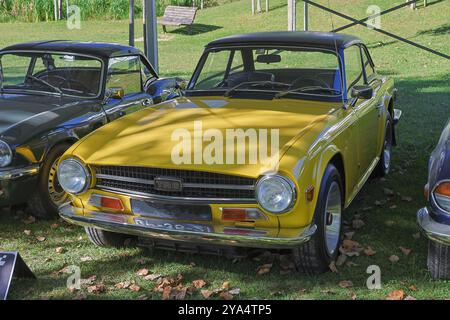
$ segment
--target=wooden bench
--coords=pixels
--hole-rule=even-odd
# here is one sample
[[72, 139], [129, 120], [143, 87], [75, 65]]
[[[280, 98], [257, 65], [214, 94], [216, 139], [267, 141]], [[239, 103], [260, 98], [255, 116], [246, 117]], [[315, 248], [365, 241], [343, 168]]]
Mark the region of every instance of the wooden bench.
[[167, 33], [166, 28], [167, 25], [174, 26], [179, 26], [184, 25], [188, 26], [188, 31], [191, 35], [191, 27], [194, 21], [198, 7], [174, 6], [167, 6], [165, 10], [163, 18], [158, 19], [158, 24], [161, 24], [163, 27], [163, 31]]

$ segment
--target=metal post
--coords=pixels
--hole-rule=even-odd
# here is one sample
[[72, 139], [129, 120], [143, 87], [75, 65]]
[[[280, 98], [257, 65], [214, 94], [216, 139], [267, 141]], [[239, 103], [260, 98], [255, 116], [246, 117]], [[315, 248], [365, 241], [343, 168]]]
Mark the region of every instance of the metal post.
[[134, 9], [134, 0], [130, 0], [129, 9], [129, 44], [130, 46], [134, 46], [135, 45], [134, 36], [135, 36], [134, 25], [135, 14]]
[[157, 73], [158, 71], [158, 55], [157, 32], [156, 5], [156, 0], [144, 0], [144, 33], [145, 49], [145, 53], [150, 62]]
[[252, 4], [252, 15], [256, 14], [255, 13], [255, 1], [257, 0], [251, 0]]
[[296, 29], [296, 0], [288, 0], [288, 31], [295, 31]]
[[268, 12], [269, 10], [269, 0], [266, 0], [265, 11]]
[[306, 2], [304, 2], [304, 31], [308, 31], [308, 3]]

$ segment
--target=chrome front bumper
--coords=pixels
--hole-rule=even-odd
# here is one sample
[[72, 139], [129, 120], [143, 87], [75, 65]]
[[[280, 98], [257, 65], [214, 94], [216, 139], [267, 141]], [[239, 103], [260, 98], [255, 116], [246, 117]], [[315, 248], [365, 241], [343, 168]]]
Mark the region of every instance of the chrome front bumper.
[[[296, 237], [285, 238], [228, 234], [215, 232], [199, 232], [171, 229], [165, 229], [152, 226], [132, 224], [124, 221], [120, 221], [120, 217], [125, 215], [96, 212], [88, 212], [80, 208], [74, 207], [69, 203], [61, 206], [59, 210], [61, 217], [70, 223], [87, 227], [91, 227], [113, 232], [165, 240], [184, 242], [192, 244], [197, 244], [225, 246], [231, 246], [255, 248], [280, 249], [293, 248], [307, 241], [313, 236], [317, 229], [316, 225], [311, 225], [301, 230]], [[165, 222], [173, 225], [173, 221], [165, 221], [161, 220], [161, 226]]]
[[0, 169], [0, 180], [15, 180], [24, 177], [31, 176], [35, 175], [39, 173], [39, 165], [37, 164], [21, 168], [15, 168], [7, 170], [1, 171]]
[[430, 240], [438, 242], [450, 246], [450, 225], [441, 224], [435, 221], [431, 218], [429, 213], [428, 208], [425, 207], [420, 209], [417, 213], [417, 223], [421, 229], [421, 230]]

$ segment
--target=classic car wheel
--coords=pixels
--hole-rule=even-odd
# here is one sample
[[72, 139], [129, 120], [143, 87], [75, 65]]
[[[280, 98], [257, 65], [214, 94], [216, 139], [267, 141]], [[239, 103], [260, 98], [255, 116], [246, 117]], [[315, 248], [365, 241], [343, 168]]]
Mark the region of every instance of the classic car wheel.
[[30, 213], [40, 218], [47, 219], [56, 218], [58, 215], [58, 207], [68, 200], [68, 195], [64, 191], [59, 184], [56, 172], [57, 172], [57, 168], [58, 162], [61, 156], [70, 146], [69, 144], [61, 144], [54, 147], [48, 154], [40, 172], [37, 188], [35, 192], [30, 199], [28, 203]]
[[331, 262], [335, 260], [339, 252], [339, 248], [341, 241], [343, 203], [342, 198], [342, 184], [339, 172], [334, 165], [329, 164], [326, 169], [323, 177], [317, 202], [315, 213], [314, 222], [317, 226], [317, 230], [311, 240], [297, 248], [293, 250], [294, 261], [298, 270], [304, 273], [311, 274], [319, 274], [327, 271]]
[[450, 279], [450, 247], [433, 241], [429, 241], [428, 250], [427, 266], [431, 274], [434, 279]]
[[87, 234], [90, 241], [97, 246], [104, 247], [124, 247], [126, 239], [132, 239], [133, 237], [128, 235], [110, 232], [95, 228], [85, 227], [86, 234]]
[[390, 170], [391, 162], [392, 147], [393, 137], [392, 123], [391, 116], [388, 114], [385, 127], [385, 136], [383, 145], [383, 149], [380, 156], [380, 160], [378, 164], [377, 169], [378, 176], [382, 177], [388, 174]]

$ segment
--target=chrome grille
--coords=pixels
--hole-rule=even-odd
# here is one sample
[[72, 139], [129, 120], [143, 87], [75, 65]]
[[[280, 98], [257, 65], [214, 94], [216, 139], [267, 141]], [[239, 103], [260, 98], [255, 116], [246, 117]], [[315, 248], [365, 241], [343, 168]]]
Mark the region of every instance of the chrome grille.
[[[141, 196], [170, 198], [177, 199], [214, 201], [219, 202], [226, 201], [255, 202], [254, 186], [256, 182], [255, 179], [215, 173], [186, 170], [124, 166], [99, 166], [94, 168], [97, 180], [97, 188], [110, 190], [121, 193], [129, 193]], [[163, 177], [176, 178], [181, 180], [183, 186], [181, 191], [162, 191], [155, 188], [154, 183], [155, 177]]]

